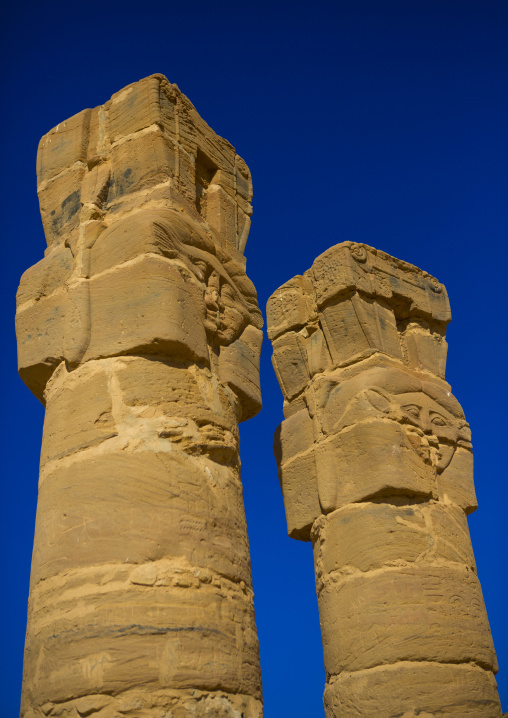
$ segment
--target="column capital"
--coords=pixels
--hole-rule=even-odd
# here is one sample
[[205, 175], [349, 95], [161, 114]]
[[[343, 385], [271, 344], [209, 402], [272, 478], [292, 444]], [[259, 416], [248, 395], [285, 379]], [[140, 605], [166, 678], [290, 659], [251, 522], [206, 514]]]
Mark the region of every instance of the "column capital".
[[43, 259], [24, 273], [17, 296], [17, 325], [19, 368], [22, 379], [42, 402], [47, 381], [62, 360], [72, 368], [90, 360], [120, 355], [146, 355], [196, 362], [213, 368], [235, 395], [240, 420], [254, 416], [260, 409], [259, 362], [263, 323], [254, 287], [246, 275], [244, 249], [250, 224], [252, 187], [249, 169], [228, 141], [217, 135], [201, 118], [190, 101], [162, 75], [154, 75], [126, 87], [101, 106], [81, 112], [58, 125], [41, 139], [37, 159], [38, 193], [48, 248]]

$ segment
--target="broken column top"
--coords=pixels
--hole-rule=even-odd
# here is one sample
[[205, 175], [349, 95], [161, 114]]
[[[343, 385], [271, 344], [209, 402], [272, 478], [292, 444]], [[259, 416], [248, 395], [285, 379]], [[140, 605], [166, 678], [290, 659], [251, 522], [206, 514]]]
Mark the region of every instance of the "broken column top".
[[[397, 362], [410, 369], [444, 379], [447, 346], [445, 336], [451, 316], [446, 289], [436, 278], [412, 265], [366, 245], [347, 241], [331, 248], [316, 258], [310, 269], [288, 281], [273, 293], [267, 304], [268, 335], [274, 345], [274, 364], [282, 383], [286, 401], [291, 401], [316, 374], [348, 368], [374, 355], [383, 361]], [[281, 357], [287, 357], [295, 351], [297, 345], [299, 358], [295, 358], [295, 370], [287, 374], [291, 386], [286, 386], [278, 365]], [[299, 383], [297, 378], [304, 366], [306, 370]]]
[[443, 331], [451, 319], [450, 307], [445, 287], [433, 276], [413, 265], [398, 259], [365, 244], [346, 241], [332, 247], [316, 258], [311, 268], [304, 273], [293, 278], [281, 286], [268, 300], [267, 307], [268, 335], [272, 340], [289, 330], [297, 330], [309, 323], [314, 315], [317, 321], [317, 311], [328, 305], [357, 292], [368, 298], [386, 303], [394, 310], [397, 320], [424, 319]]
[[184, 212], [203, 227], [217, 246], [227, 251], [232, 258], [244, 264], [243, 254], [250, 226], [252, 187], [249, 169], [228, 141], [217, 135], [199, 115], [188, 98], [162, 75], [156, 74], [128, 86], [115, 94], [103, 106], [84, 110], [56, 126], [41, 139], [37, 159], [38, 191], [45, 233], [49, 247], [64, 241], [69, 244], [83, 221], [82, 208], [89, 205], [89, 218], [112, 222], [117, 215], [143, 208], [170, 208]]
[[254, 287], [246, 275], [244, 251], [250, 224], [252, 187], [249, 170], [234, 148], [211, 130], [186, 97], [162, 75], [154, 75], [126, 87], [99, 108], [88, 109], [63, 122], [41, 139], [37, 161], [38, 191], [42, 218], [48, 246], [44, 258], [23, 274], [17, 296], [17, 325], [19, 372], [28, 387], [43, 402], [46, 383], [63, 360], [71, 370], [88, 361], [126, 354], [155, 356], [160, 360], [199, 362], [219, 372], [222, 381], [238, 395], [238, 410], [243, 419], [260, 410], [259, 362], [263, 322]]
[[[455, 467], [445, 472], [451, 446], [460, 446], [460, 456], [471, 457], [470, 431], [461, 408], [445, 379], [447, 347], [445, 335], [451, 316], [446, 289], [436, 278], [414, 266], [364, 244], [347, 241], [332, 247], [317, 258], [310, 269], [282, 285], [267, 301], [268, 334], [273, 344], [273, 363], [284, 398], [284, 420], [276, 435], [275, 444], [290, 536], [309, 541], [312, 524], [320, 514], [330, 512], [347, 503], [362, 500], [380, 490], [376, 482], [369, 486], [363, 470], [349, 480], [344, 469], [351, 457], [336, 471], [337, 463], [330, 442], [354, 439], [355, 425], [366, 435], [358, 442], [363, 456], [366, 446], [388, 446], [389, 453], [399, 440], [379, 437], [386, 431], [400, 432], [400, 425], [412, 427], [423, 436], [429, 426], [413, 416], [437, 417], [431, 428], [441, 441], [437, 453], [443, 460], [432, 472], [438, 471], [440, 484], [432, 496], [446, 494], [467, 512], [474, 510], [476, 502], [472, 480], [472, 463], [461, 469], [459, 487], [455, 486]], [[395, 479], [398, 470], [379, 473], [383, 488], [395, 493], [408, 489], [408, 470], [402, 468], [400, 486]], [[377, 438], [366, 436], [376, 421], [381, 422]], [[330, 465], [318, 464], [321, 456], [330, 457]], [[401, 401], [410, 413], [400, 416]], [[416, 495], [422, 489], [414, 485], [410, 490]], [[438, 480], [432, 473], [432, 480], [437, 487]]]

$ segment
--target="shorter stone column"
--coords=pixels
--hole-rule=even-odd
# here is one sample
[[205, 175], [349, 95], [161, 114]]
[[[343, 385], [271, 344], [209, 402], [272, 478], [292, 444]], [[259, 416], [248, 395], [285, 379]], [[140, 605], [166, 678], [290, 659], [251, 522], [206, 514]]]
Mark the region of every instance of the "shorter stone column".
[[472, 551], [466, 515], [477, 508], [473, 482], [473, 460], [469, 426], [444, 377], [447, 346], [444, 333], [451, 316], [445, 287], [424, 271], [365, 245], [343, 242], [321, 255], [304, 275], [293, 278], [274, 293], [267, 304], [268, 332], [273, 344], [273, 363], [284, 397], [284, 420], [276, 433], [275, 447], [290, 537], [313, 542], [316, 579], [327, 683], [323, 697], [328, 718], [379, 718], [449, 716], [482, 718], [502, 716], [495, 679], [497, 662]]

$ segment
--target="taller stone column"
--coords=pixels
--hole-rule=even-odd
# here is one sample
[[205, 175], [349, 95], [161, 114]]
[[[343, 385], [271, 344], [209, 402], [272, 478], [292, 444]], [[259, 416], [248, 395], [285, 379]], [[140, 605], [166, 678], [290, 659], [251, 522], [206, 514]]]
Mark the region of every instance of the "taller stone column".
[[262, 320], [253, 286], [245, 274], [244, 249], [250, 224], [251, 174], [232, 146], [209, 128], [186, 97], [160, 74], [126, 87], [102, 107], [84, 111], [57, 126], [41, 140], [37, 158], [38, 192], [48, 248], [44, 259], [24, 273], [18, 293], [17, 329], [20, 373], [26, 384], [46, 406], [29, 603], [21, 716], [28, 718], [48, 716], [153, 717], [223, 716], [257, 718], [262, 715], [261, 684], [248, 543], [240, 477], [238, 424], [260, 410], [259, 366]]
[[402, 718], [444, 716], [491, 718], [502, 716], [495, 679], [497, 662], [472, 551], [466, 516], [477, 508], [473, 482], [473, 460], [469, 426], [444, 377], [447, 346], [444, 333], [451, 316], [445, 287], [424, 271], [362, 244], [343, 242], [318, 257], [308, 271], [284, 284], [271, 297], [267, 306], [268, 332], [273, 344], [273, 362], [284, 397], [284, 419], [276, 434], [275, 445], [289, 534], [296, 539], [313, 542], [316, 579], [327, 683], [324, 698], [327, 718]]

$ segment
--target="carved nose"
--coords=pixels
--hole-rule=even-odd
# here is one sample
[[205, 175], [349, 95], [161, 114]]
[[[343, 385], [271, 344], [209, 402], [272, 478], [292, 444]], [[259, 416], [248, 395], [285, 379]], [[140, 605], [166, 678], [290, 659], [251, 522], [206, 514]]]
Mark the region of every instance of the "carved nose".
[[218, 309], [219, 295], [218, 291], [214, 289], [208, 289], [205, 293], [205, 300], [207, 307], [211, 308]]
[[438, 437], [434, 434], [433, 434], [432, 430], [426, 430], [425, 432], [425, 436], [430, 446], [435, 446], [435, 447], [439, 446], [439, 441]]

